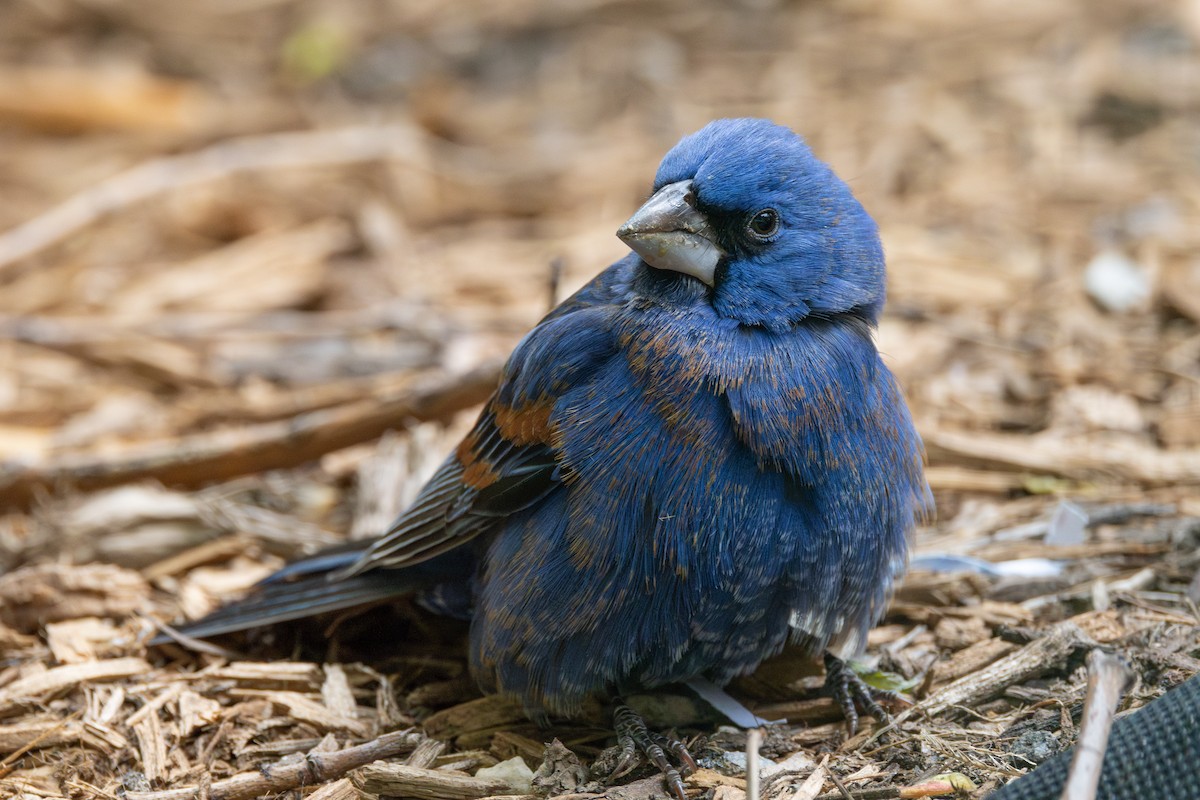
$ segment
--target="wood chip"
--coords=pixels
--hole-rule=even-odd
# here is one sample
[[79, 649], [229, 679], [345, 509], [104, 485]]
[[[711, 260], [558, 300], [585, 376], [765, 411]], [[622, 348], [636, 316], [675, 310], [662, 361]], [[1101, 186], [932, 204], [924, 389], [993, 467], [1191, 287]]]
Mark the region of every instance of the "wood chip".
[[425, 720], [423, 727], [429, 735], [439, 738], [453, 738], [467, 732], [486, 730], [501, 725], [524, 719], [524, 714], [519, 704], [497, 695], [491, 695], [457, 705], [434, 714]]
[[202, 696], [190, 690], [185, 690], [179, 694], [179, 738], [186, 739], [198, 728], [215, 723], [219, 718], [221, 707], [217, 701]]
[[91, 129], [125, 129], [145, 131], [174, 131], [197, 130], [212, 120], [210, 114], [216, 110], [216, 103], [200, 83], [152, 75], [140, 70], [58, 66], [48, 67], [28, 66], [17, 68], [10, 65], [5, 70], [5, 79], [0, 84], [0, 117], [58, 133], [76, 133]]
[[0, 473], [0, 503], [21, 505], [30, 501], [33, 491], [66, 484], [83, 489], [94, 489], [150, 478], [174, 485], [194, 485], [287, 466], [318, 458], [323, 454], [371, 439], [410, 420], [444, 419], [458, 411], [484, 401], [496, 387], [501, 364], [492, 362], [463, 375], [430, 377], [417, 386], [393, 396], [374, 398], [331, 409], [314, 411], [290, 420], [201, 434], [132, 447], [118, 457], [109, 453], [99, 456], [90, 452], [58, 455], [47, 464], [20, 466]]
[[1095, 646], [1095, 642], [1090, 639], [1072, 622], [1064, 622], [1051, 629], [1043, 636], [983, 669], [965, 676], [939, 690], [915, 706], [897, 715], [896, 724], [918, 713], [935, 718], [957, 706], [971, 706], [995, 696], [1008, 687], [1061, 664], [1066, 657], [1077, 648]]
[[[386, 734], [368, 743], [330, 753], [312, 753], [305, 759], [282, 762], [211, 783], [206, 790], [208, 800], [245, 800], [267, 794], [276, 794], [303, 786], [339, 779], [351, 770], [379, 759], [388, 758], [410, 750], [422, 737], [410, 730]], [[158, 791], [126, 791], [126, 800], [195, 800], [199, 787], [184, 787]]]
[[136, 736], [141, 759], [142, 772], [152, 784], [160, 781], [165, 775], [167, 759], [167, 745], [164, 739], [160, 720], [156, 710], [146, 715], [137, 723], [132, 726]]
[[533, 766], [541, 764], [547, 747], [542, 741], [529, 738], [511, 731], [499, 731], [492, 737], [491, 750], [499, 760], [506, 760], [515, 756], [520, 756]]
[[63, 664], [77, 663], [92, 661], [129, 647], [135, 637], [130, 633], [120, 631], [111, 621], [88, 617], [46, 624], [46, 641], [55, 660]]
[[25, 749], [46, 748], [78, 743], [88, 744], [96, 749], [102, 749], [108, 744], [103, 739], [90, 735], [85, 725], [77, 720], [62, 720], [40, 721], [27, 720], [13, 725], [0, 725], [0, 756], [5, 756]]
[[144, 705], [125, 720], [125, 724], [135, 726], [145, 719], [156, 714], [158, 710], [162, 708], [183, 693], [185, 689], [184, 684], [174, 684], [161, 691], [154, 699]]
[[85, 683], [120, 679], [147, 673], [152, 669], [147, 662], [138, 658], [125, 658], [98, 662], [67, 665], [49, 670], [43, 673], [18, 680], [0, 689], [0, 715], [8, 714], [27, 703], [39, 702], [60, 691]]
[[0, 622], [20, 631], [35, 631], [47, 623], [84, 617], [122, 617], [145, 609], [149, 598], [150, 588], [143, 578], [135, 572], [104, 564], [77, 565], [48, 564], [21, 568], [0, 577]]
[[180, 574], [202, 565], [225, 560], [245, 552], [249, 543], [245, 537], [235, 536], [225, 536], [201, 544], [170, 556], [147, 566], [141, 570], [143, 577], [148, 581], [154, 582], [163, 578]]
[[329, 218], [316, 221], [288, 231], [269, 231], [245, 237], [194, 259], [149, 270], [141, 278], [126, 285], [123, 292], [113, 300], [113, 313], [135, 323], [181, 307], [203, 312], [250, 312], [303, 305], [318, 292], [323, 281], [324, 263], [329, 256], [354, 246], [356, 239], [350, 226], [340, 219]]
[[1182, 449], [1171, 451], [1129, 440], [1116, 440], [1104, 437], [1063, 438], [1055, 434], [1020, 436], [979, 431], [969, 432], [935, 428], [921, 431], [931, 457], [943, 460], [987, 464], [994, 467], [1081, 479], [1109, 476], [1153, 486], [1200, 483], [1200, 449]]
[[0, 654], [7, 654], [30, 649], [36, 646], [39, 640], [36, 637], [19, 633], [0, 623]]
[[321, 693], [324, 704], [332, 713], [347, 719], [355, 719], [359, 713], [358, 707], [344, 669], [339, 664], [327, 664], [322, 667], [326, 676], [321, 688]]
[[377, 795], [386, 795], [416, 798], [420, 800], [470, 800], [503, 794], [509, 789], [504, 781], [481, 779], [464, 774], [392, 764], [375, 763], [358, 770], [353, 777], [354, 784], [364, 792]]
[[1019, 645], [996, 638], [989, 638], [966, 647], [954, 653], [951, 658], [935, 665], [931, 678], [934, 685], [940, 685], [970, 675], [1016, 650]]
[[341, 778], [318, 788], [306, 796], [308, 800], [359, 800], [360, 796], [358, 791], [350, 780], [346, 778]]
[[242, 661], [207, 669], [197, 677], [222, 681], [231, 681], [241, 686], [250, 686], [264, 688], [274, 688], [305, 689], [316, 692], [321, 686], [325, 676], [320, 665], [311, 663], [282, 661], [276, 662], [256, 662]]
[[346, 731], [357, 736], [366, 736], [369, 732], [369, 726], [364, 722], [339, 715], [320, 704], [298, 693], [281, 691], [268, 691], [248, 689], [235, 689], [230, 691], [231, 695], [237, 697], [261, 697], [282, 708], [294, 719], [306, 722], [322, 730], [328, 731], [333, 730]]

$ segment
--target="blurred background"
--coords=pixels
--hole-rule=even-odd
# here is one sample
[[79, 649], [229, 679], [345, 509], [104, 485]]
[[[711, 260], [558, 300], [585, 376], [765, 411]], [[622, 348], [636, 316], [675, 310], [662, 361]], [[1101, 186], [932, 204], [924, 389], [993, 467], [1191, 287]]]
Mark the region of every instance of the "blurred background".
[[[647, 195], [657, 162], [678, 138], [718, 116], [763, 115], [794, 128], [849, 184], [880, 225], [890, 267], [889, 303], [878, 341], [906, 391], [927, 444], [940, 518], [920, 536], [926, 566], [972, 570], [992, 582], [915, 584], [912, 603], [1029, 602], [1030, 617], [1110, 609], [1095, 582], [1138, 579], [1120, 591], [1151, 591], [1169, 626], [1195, 619], [1200, 416], [1200, 8], [1199, 0], [649, 0], [362, 0], [210, 0], [2, 0], [0, 10], [0, 547], [2, 623], [22, 635], [90, 614], [120, 628], [129, 613], [200, 614], [297, 551], [380, 530], [470, 422], [504, 355], [550, 306], [624, 253], [613, 232]], [[963, 556], [999, 563], [1032, 557], [1052, 565], [1010, 570], [1001, 582]], [[77, 634], [70, 647], [95, 656], [102, 636]], [[975, 641], [924, 637], [927, 654]], [[921, 659], [896, 651], [893, 667], [918, 675]], [[95, 560], [122, 572], [69, 571]], [[59, 600], [37, 594], [48, 581]]]

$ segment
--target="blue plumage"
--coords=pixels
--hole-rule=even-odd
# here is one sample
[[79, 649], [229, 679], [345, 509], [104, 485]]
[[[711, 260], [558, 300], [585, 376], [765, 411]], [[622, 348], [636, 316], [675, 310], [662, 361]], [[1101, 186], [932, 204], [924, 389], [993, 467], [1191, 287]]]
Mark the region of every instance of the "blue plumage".
[[[392, 570], [402, 576], [450, 559], [473, 564], [451, 581], [470, 587], [474, 602], [469, 651], [472, 671], [485, 688], [519, 698], [533, 717], [574, 713], [584, 699], [704, 676], [719, 684], [751, 670], [794, 636], [813, 651], [849, 655], [862, 648], [904, 564], [911, 531], [930, 503], [920, 442], [893, 377], [880, 360], [871, 336], [885, 296], [884, 260], [875, 225], [844, 184], [789, 130], [762, 120], [719, 120], [681, 141], [661, 162], [651, 199], [618, 233], [634, 249], [544, 319], [516, 348], [480, 421], [392, 530], [334, 578], [347, 584]], [[226, 611], [227, 629], [254, 624], [253, 598]], [[445, 594], [445, 581], [427, 591]]]

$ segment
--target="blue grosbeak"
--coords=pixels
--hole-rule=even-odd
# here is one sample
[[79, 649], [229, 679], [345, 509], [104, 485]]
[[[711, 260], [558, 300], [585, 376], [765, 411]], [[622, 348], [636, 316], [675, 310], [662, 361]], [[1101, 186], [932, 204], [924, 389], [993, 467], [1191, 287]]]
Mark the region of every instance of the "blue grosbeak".
[[[885, 298], [885, 264], [875, 224], [847, 187], [792, 131], [758, 119], [718, 120], [679, 142], [660, 163], [652, 196], [616, 234], [633, 250], [546, 316], [516, 348], [476, 425], [391, 528], [364, 548], [339, 550], [288, 566], [247, 597], [186, 630], [202, 637], [412, 593], [441, 613], [470, 617], [470, 667], [482, 688], [518, 698], [533, 719], [577, 713], [583, 700], [703, 677], [719, 684], [750, 671], [793, 639], [826, 658], [831, 686], [854, 726], [856, 702], [879, 715], [876, 701], [839, 660], [861, 649], [904, 566], [911, 531], [930, 504], [921, 444], [894, 378], [880, 360], [872, 335]], [[692, 764], [681, 744], [651, 732], [626, 707], [617, 707], [616, 728], [627, 753], [639, 748], [657, 762], [679, 797], [683, 786], [663, 747]]]

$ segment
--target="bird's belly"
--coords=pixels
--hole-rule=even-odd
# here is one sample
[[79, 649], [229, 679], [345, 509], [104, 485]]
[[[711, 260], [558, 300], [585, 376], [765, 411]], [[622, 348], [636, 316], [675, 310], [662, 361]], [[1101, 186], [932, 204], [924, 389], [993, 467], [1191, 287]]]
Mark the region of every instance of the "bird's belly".
[[771, 552], [752, 554], [743, 549], [738, 558], [685, 558], [653, 546], [617, 548], [596, 559], [571, 548], [564, 512], [570, 500], [563, 494], [499, 534], [491, 545], [472, 626], [471, 655], [473, 673], [485, 688], [518, 697], [535, 716], [543, 711], [570, 716], [589, 695], [644, 689], [704, 677], [722, 684], [779, 651], [787, 640], [792, 607], [788, 600], [788, 568]]
[[872, 595], [890, 551], [869, 531], [853, 537], [828, 521], [852, 493], [854, 502], [873, 507], [878, 499], [844, 483], [836, 492], [797, 486], [781, 471], [763, 468], [759, 459], [738, 441], [729, 407], [700, 380], [673, 386], [647, 383], [619, 359], [597, 383], [606, 389], [561, 399], [562, 425], [573, 433], [560, 444], [560, 459], [566, 476], [562, 487], [529, 512], [504, 521], [485, 556], [471, 638], [472, 669], [485, 688], [519, 697], [530, 711], [572, 714], [588, 695], [636, 687], [647, 688], [704, 675], [719, 683], [749, 670], [784, 646], [793, 613], [807, 614], [817, 644], [831, 640], [844, 621], [868, 617], [857, 609], [861, 597]]

